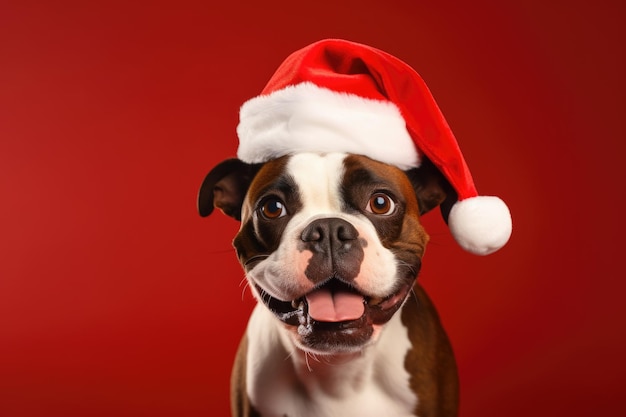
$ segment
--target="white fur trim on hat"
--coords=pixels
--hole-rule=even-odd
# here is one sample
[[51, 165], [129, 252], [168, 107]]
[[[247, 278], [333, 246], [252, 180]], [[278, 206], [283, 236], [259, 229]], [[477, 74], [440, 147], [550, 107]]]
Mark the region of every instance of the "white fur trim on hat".
[[507, 243], [512, 231], [512, 221], [508, 207], [500, 198], [492, 196], [477, 196], [458, 201], [453, 205], [448, 218], [448, 225], [452, 234], [459, 245], [469, 252], [479, 255], [485, 255], [495, 252]]
[[280, 156], [306, 151], [327, 152], [342, 152], [359, 154], [406, 169], [419, 166], [419, 157], [413, 141], [407, 130], [405, 121], [397, 107], [391, 102], [368, 99], [352, 94], [335, 92], [309, 82], [305, 82], [264, 95], [258, 96], [244, 103], [240, 111], [240, 122], [237, 128], [239, 139], [238, 158], [249, 163], [265, 162]]

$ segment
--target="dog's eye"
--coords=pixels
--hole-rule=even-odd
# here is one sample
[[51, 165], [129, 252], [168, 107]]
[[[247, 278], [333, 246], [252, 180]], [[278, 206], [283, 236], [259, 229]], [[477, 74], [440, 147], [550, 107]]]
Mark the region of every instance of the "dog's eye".
[[261, 215], [267, 219], [274, 219], [285, 216], [287, 213], [284, 204], [278, 199], [274, 198], [266, 199], [259, 209]]
[[366, 208], [367, 211], [378, 215], [389, 215], [393, 213], [395, 209], [395, 202], [387, 194], [381, 193], [377, 193], [372, 195], [370, 199]]

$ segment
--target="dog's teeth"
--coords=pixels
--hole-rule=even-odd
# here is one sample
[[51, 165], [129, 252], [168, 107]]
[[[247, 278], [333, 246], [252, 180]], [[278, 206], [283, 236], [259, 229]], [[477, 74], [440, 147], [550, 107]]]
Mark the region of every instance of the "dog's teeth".
[[292, 300], [291, 304], [294, 309], [299, 309], [302, 304], [302, 301], [300, 300]]

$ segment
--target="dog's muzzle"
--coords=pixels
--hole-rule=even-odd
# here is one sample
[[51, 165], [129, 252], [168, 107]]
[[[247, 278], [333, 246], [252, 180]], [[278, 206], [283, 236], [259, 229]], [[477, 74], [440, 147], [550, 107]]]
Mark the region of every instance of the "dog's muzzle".
[[274, 298], [257, 286], [257, 290], [266, 306], [283, 322], [292, 326], [298, 326], [298, 333], [302, 339], [302, 343], [318, 350], [336, 349], [339, 344], [348, 348], [361, 346], [369, 340], [373, 332], [373, 325], [381, 325], [387, 322], [400, 307], [409, 293], [417, 275], [419, 267], [407, 269], [403, 276], [399, 277], [397, 288], [385, 297], [374, 297], [362, 294], [354, 284], [354, 280], [358, 276], [364, 256], [365, 239], [360, 238], [358, 232], [352, 224], [340, 218], [325, 218], [312, 221], [302, 232], [298, 249], [302, 251], [310, 251], [312, 256], [304, 273], [308, 279], [315, 284], [314, 289], [294, 300], [285, 301]]

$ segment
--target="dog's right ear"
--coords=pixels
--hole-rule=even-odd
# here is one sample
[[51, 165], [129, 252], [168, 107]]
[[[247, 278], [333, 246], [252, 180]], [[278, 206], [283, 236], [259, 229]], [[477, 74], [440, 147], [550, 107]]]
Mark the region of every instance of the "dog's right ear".
[[204, 217], [208, 216], [213, 212], [214, 208], [218, 208], [227, 215], [241, 221], [241, 210], [244, 199], [249, 186], [252, 180], [262, 165], [263, 164], [248, 164], [238, 159], [232, 158], [224, 161], [217, 165], [207, 174], [199, 190], [197, 205], [200, 216]]

